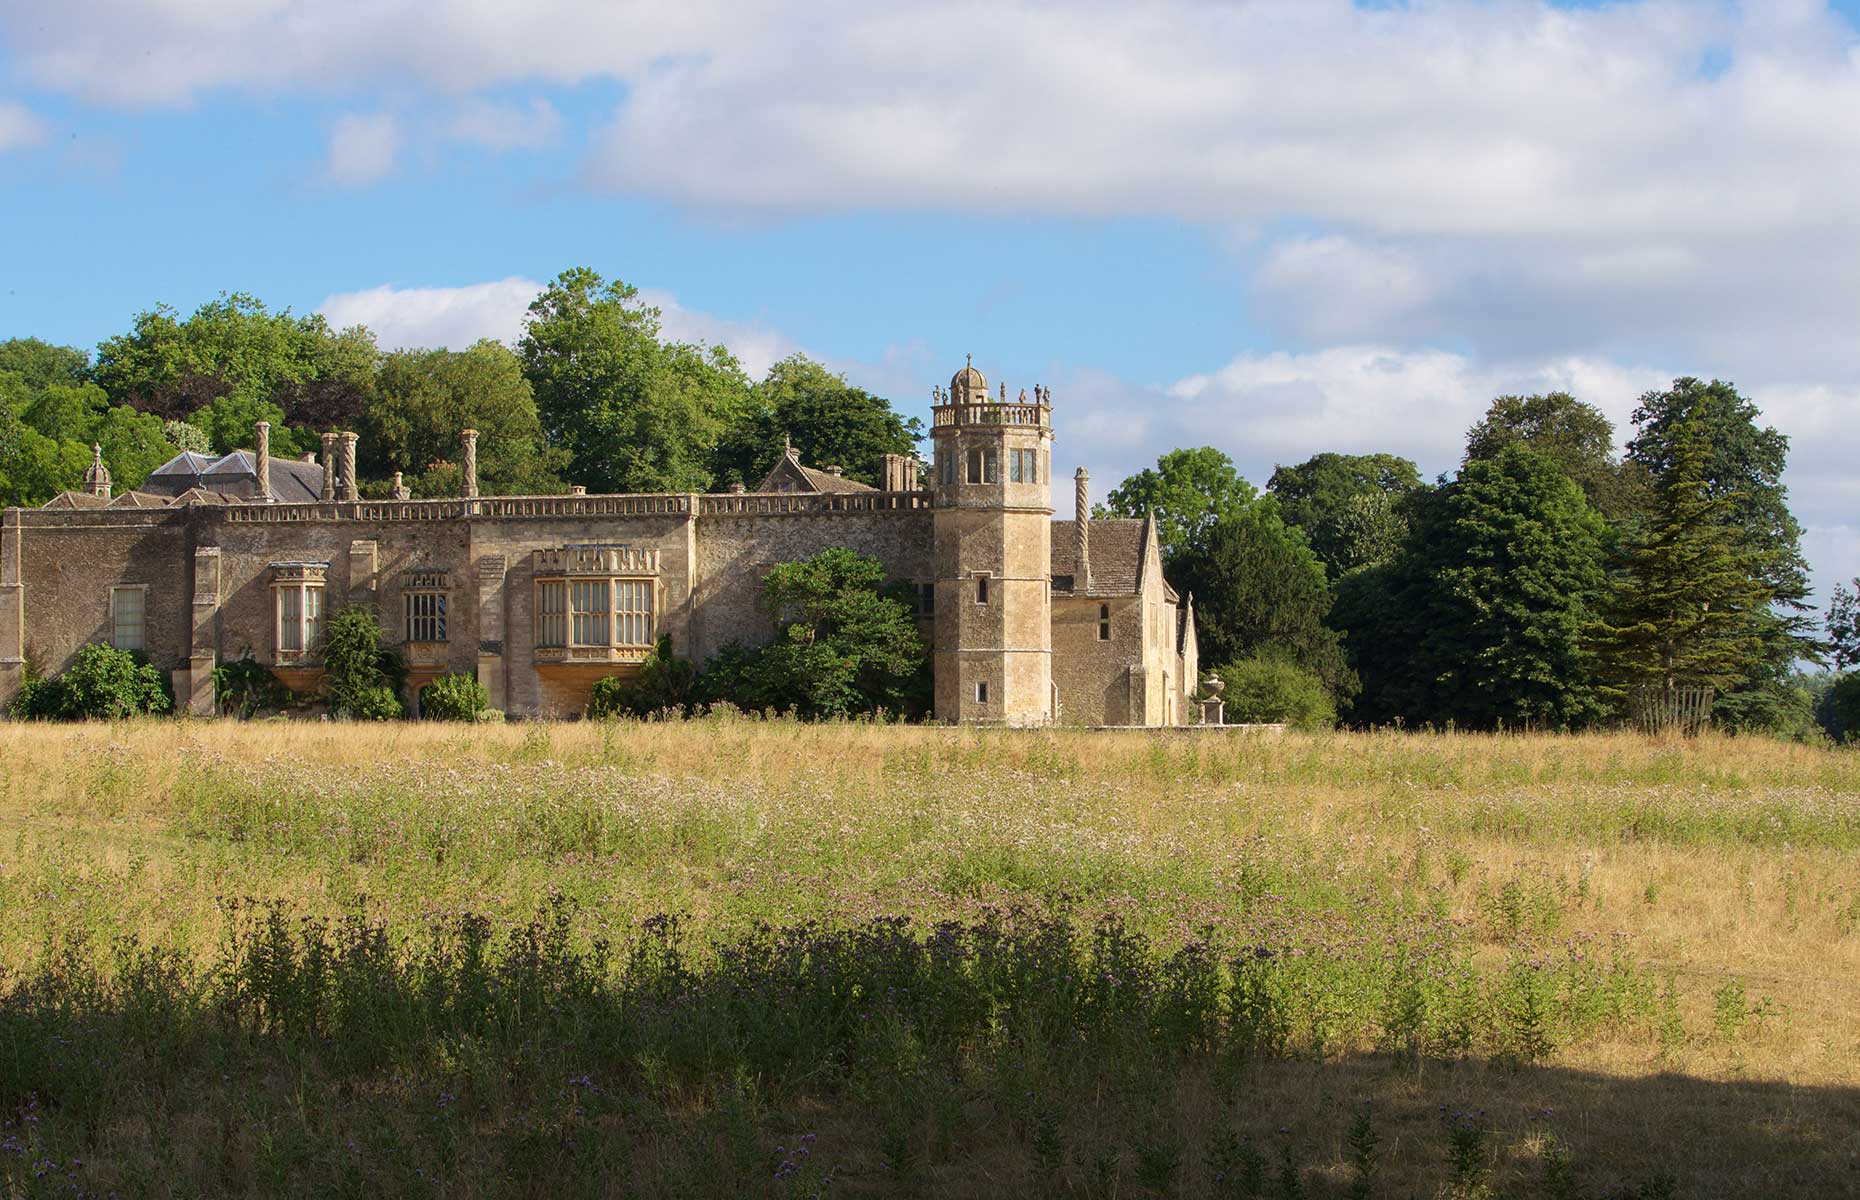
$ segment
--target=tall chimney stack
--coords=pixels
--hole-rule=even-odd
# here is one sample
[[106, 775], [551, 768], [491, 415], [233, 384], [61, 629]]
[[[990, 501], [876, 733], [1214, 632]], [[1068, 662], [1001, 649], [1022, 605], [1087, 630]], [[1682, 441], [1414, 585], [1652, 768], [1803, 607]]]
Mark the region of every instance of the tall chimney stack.
[[1075, 471], [1076, 543], [1075, 588], [1081, 592], [1089, 591], [1091, 578], [1089, 555], [1090, 532], [1089, 473], [1082, 465]]
[[272, 502], [274, 498], [270, 483], [270, 465], [269, 442], [270, 423], [266, 421], [258, 421], [255, 427], [255, 465], [257, 497], [261, 502]]
[[335, 432], [326, 432], [321, 435], [322, 451], [321, 461], [323, 468], [320, 496], [321, 501], [326, 503], [333, 502], [336, 497], [337, 446], [338, 436]]
[[462, 453], [462, 476], [461, 493], [464, 498], [476, 498], [478, 494], [477, 463], [477, 442], [478, 432], [473, 428], [461, 429]]
[[340, 479], [341, 499], [346, 502], [353, 502], [359, 499], [356, 475], [356, 453], [358, 434], [351, 431], [341, 433], [341, 464]]

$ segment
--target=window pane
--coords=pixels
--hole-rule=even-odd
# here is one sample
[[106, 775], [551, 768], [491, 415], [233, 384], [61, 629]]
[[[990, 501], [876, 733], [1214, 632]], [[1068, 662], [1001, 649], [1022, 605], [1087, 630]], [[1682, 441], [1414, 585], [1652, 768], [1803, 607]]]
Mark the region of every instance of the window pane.
[[566, 610], [566, 584], [560, 580], [541, 583], [539, 590], [539, 604], [540, 616], [538, 636], [539, 646], [562, 646], [566, 644], [567, 627]]
[[993, 484], [999, 481], [999, 473], [998, 452], [992, 449], [984, 450], [984, 482]]
[[608, 582], [604, 580], [592, 581], [577, 581], [571, 584], [572, 644], [586, 646], [609, 646], [610, 597]]
[[277, 590], [279, 650], [298, 652], [303, 649], [302, 632], [301, 590], [295, 586]]
[[983, 458], [982, 451], [978, 449], [968, 451], [968, 466], [967, 481], [971, 484], [978, 484], [983, 482]]
[[304, 594], [305, 629], [304, 636], [305, 649], [316, 650], [320, 645], [323, 604], [323, 589], [319, 587], [305, 587]]
[[144, 648], [144, 590], [137, 588], [112, 588], [111, 598], [112, 632], [112, 642], [116, 648], [126, 650], [140, 650]]

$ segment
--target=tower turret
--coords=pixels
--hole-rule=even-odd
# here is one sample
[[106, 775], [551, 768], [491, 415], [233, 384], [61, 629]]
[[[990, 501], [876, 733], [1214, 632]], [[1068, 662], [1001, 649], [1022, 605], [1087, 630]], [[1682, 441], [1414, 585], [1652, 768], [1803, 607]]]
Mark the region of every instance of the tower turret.
[[935, 712], [945, 722], [1031, 724], [1052, 720], [1050, 557], [1051, 518], [1050, 481], [1050, 396], [1042, 387], [1009, 402], [1004, 384], [998, 398], [989, 396], [987, 379], [970, 362], [952, 378], [947, 392], [937, 390], [933, 407], [935, 570]]

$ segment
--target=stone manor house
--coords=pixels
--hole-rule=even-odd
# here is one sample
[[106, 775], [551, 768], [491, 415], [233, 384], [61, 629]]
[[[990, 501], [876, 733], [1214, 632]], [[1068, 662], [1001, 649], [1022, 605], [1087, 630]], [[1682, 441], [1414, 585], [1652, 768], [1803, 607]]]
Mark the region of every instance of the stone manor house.
[[1051, 520], [1051, 391], [992, 396], [981, 372], [968, 365], [933, 396], [933, 463], [888, 455], [879, 489], [803, 464], [792, 448], [756, 489], [713, 494], [478, 496], [475, 430], [461, 431], [462, 495], [453, 499], [396, 499], [361, 499], [355, 475], [356, 433], [324, 434], [322, 463], [270, 458], [267, 425], [257, 425], [254, 449], [216, 458], [184, 453], [154, 472], [142, 489], [116, 494], [99, 452], [80, 492], [63, 493], [40, 509], [6, 508], [0, 528], [0, 704], [18, 689], [28, 658], [48, 673], [64, 669], [88, 641], [139, 650], [172, 675], [178, 709], [211, 714], [215, 665], [250, 655], [300, 693], [318, 688], [320, 622], [346, 603], [370, 604], [411, 669], [410, 690], [445, 672], [475, 673], [498, 708], [530, 717], [581, 713], [596, 678], [634, 671], [664, 633], [678, 655], [702, 662], [729, 641], [766, 642], [776, 630], [759, 603], [760, 582], [773, 565], [843, 546], [871, 555], [916, 589], [920, 627], [933, 654], [935, 718], [946, 723], [1170, 725], [1188, 721], [1198, 668], [1193, 608], [1164, 582], [1155, 520], [1091, 520], [1085, 470], [1075, 473], [1075, 520]]

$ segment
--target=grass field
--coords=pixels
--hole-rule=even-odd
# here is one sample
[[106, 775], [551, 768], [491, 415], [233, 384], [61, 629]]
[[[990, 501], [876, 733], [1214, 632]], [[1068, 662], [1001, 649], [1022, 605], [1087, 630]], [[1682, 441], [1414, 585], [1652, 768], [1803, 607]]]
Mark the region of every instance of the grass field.
[[673, 725], [377, 726], [179, 723], [0, 729], [0, 1195], [268, 1195], [1724, 1196], [1860, 1194], [1860, 755], [1759, 741], [1407, 735], [1292, 736], [990, 732], [731, 721]]

